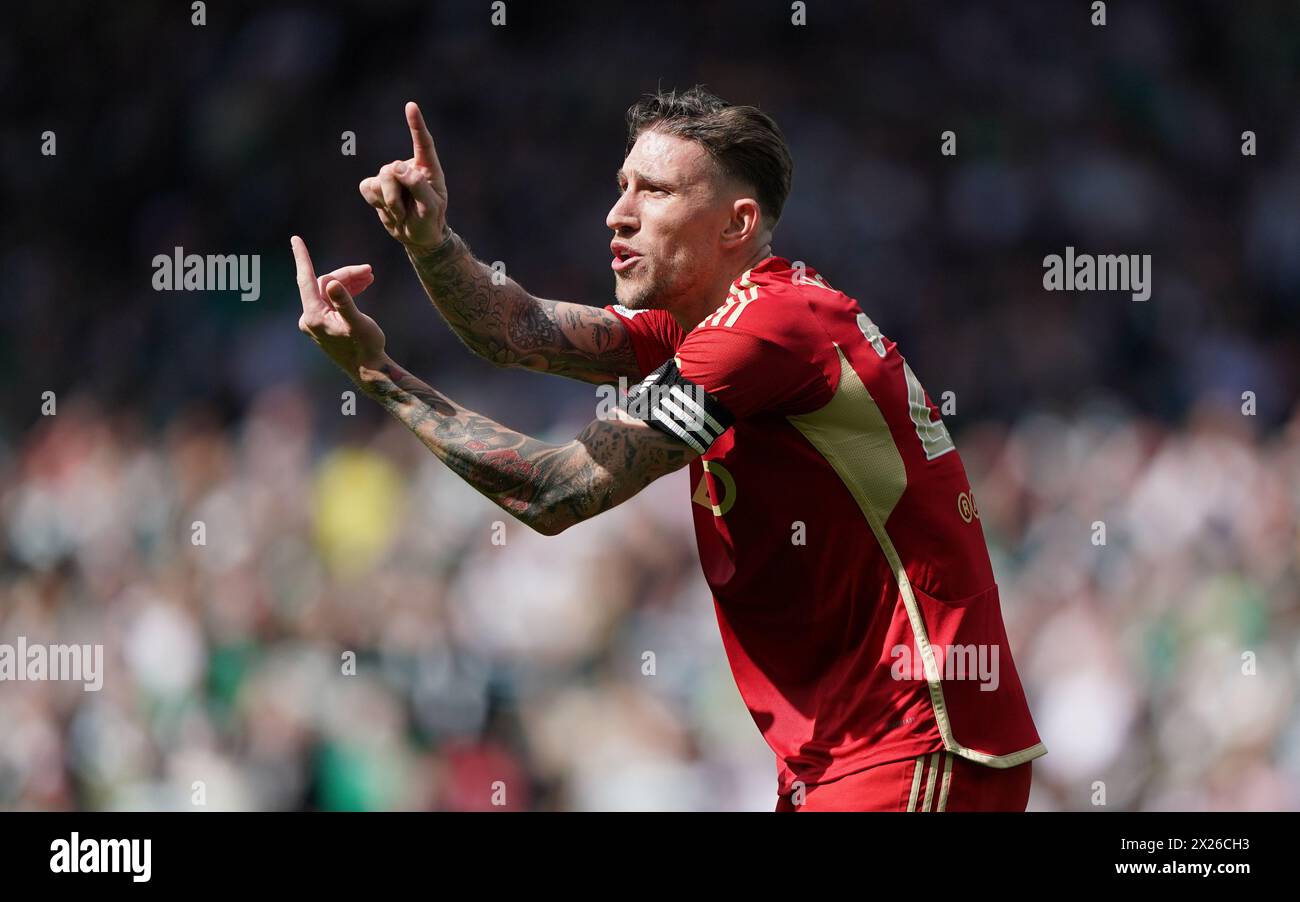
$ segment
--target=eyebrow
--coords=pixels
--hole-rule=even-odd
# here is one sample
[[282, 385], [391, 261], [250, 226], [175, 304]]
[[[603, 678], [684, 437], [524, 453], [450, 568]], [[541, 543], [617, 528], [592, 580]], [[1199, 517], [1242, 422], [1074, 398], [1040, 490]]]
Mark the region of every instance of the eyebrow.
[[[639, 181], [662, 187], [670, 187], [671, 183], [665, 179], [649, 176], [634, 169], [632, 173]], [[625, 172], [621, 168], [616, 171], [616, 183], [621, 189], [623, 181], [626, 177]]]

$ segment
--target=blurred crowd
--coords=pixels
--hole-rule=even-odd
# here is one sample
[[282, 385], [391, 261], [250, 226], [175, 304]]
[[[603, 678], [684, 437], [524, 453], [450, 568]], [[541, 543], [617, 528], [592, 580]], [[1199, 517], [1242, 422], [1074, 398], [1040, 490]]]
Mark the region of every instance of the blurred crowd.
[[[234, 808], [763, 810], [774, 805], [775, 764], [734, 688], [695, 551], [685, 470], [658, 482], [627, 504], [551, 539], [514, 524], [447, 470], [400, 427], [377, 420], [369, 439], [320, 444], [310, 406], [297, 388], [268, 390], [236, 428], [223, 428], [204, 410], [189, 411], [157, 436], [77, 400], [26, 437], [0, 490], [6, 526], [1, 636], [37, 642], [101, 642], [106, 650], [103, 690], [86, 693], [78, 682], [0, 683], [0, 805], [33, 808]], [[1049, 755], [1035, 762], [1034, 809], [1167, 809], [1300, 808], [1300, 532], [1300, 416], [1275, 438], [1260, 439], [1239, 411], [1208, 405], [1178, 431], [1104, 404], [1069, 420], [1041, 414], [958, 432], [995, 562], [1012, 647]]]
[[[538, 294], [605, 304], [611, 299], [605, 219], [624, 145], [623, 110], [643, 91], [702, 82], [724, 97], [768, 109], [787, 133], [797, 169], [775, 251], [805, 261], [857, 299], [901, 349], [934, 397], [952, 390], [958, 411], [947, 419], [968, 467], [992, 550], [1015, 656], [1049, 754], [1035, 763], [1034, 808], [1175, 808], [1300, 808], [1300, 548], [1300, 341], [1300, 12], [1290, 3], [1112, 3], [1106, 27], [1089, 26], [1086, 4], [809, 4], [807, 27], [735, 2], [654, 6], [509, 3], [507, 25], [491, 27], [486, 3], [410, 4], [380, 0], [349, 11], [279, 4], [209, 3], [207, 25], [191, 25], [189, 5], [22, 5], [0, 35], [0, 253], [6, 285], [0, 332], [0, 641], [103, 642], [108, 673], [98, 694], [64, 683], [0, 684], [0, 807], [189, 808], [197, 794], [218, 808], [483, 808], [503, 799], [508, 809], [772, 808], [775, 765], [735, 691], [695, 553], [685, 473], [662, 480], [626, 506], [549, 540], [517, 527], [460, 482], [363, 398], [354, 417], [341, 412], [346, 382], [298, 332], [288, 235], [303, 234], [320, 270], [369, 261], [378, 279], [361, 301], [388, 332], [392, 356], [459, 402], [541, 438], [569, 439], [593, 414], [589, 387], [496, 369], [471, 357], [445, 329], [355, 186], [409, 148], [401, 103], [421, 100], [448, 177], [451, 222], [479, 253]], [[192, 253], [261, 253], [261, 299], [242, 304], [234, 292], [154, 293], [150, 260], [179, 246]], [[1152, 255], [1153, 294], [1044, 292], [1042, 259], [1070, 245], [1082, 252]], [[943, 131], [956, 133], [957, 156], [939, 154]], [[57, 135], [57, 154], [41, 156], [44, 131]], [[1241, 154], [1245, 130], [1256, 133], [1257, 155]]]

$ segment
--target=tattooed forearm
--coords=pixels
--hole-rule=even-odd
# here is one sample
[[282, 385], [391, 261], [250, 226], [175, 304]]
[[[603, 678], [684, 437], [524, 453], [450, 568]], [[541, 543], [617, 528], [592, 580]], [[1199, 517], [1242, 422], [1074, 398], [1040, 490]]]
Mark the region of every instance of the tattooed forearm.
[[471, 351], [500, 366], [527, 368], [596, 383], [609, 382], [620, 376], [634, 378], [640, 375], [630, 339], [618, 317], [600, 308], [533, 297], [515, 282], [477, 260], [460, 237], [453, 235], [449, 246], [435, 253], [408, 254], [429, 297], [453, 330]]
[[458, 236], [452, 235], [451, 246], [434, 253], [419, 254], [408, 250], [408, 255], [427, 294], [452, 329], [473, 352], [503, 365], [509, 365], [508, 361], [497, 358], [498, 337], [504, 333], [507, 312], [518, 302], [522, 289], [510, 280], [500, 285], [493, 285], [491, 270], [474, 257], [467, 244]]
[[460, 477], [518, 520], [549, 536], [613, 507], [636, 494], [650, 482], [687, 464], [695, 455], [684, 444], [640, 423], [623, 420], [594, 420], [574, 441], [561, 445], [545, 443], [509, 429], [455, 403], [388, 360], [377, 369], [362, 373], [363, 389], [412, 430], [431, 451]]

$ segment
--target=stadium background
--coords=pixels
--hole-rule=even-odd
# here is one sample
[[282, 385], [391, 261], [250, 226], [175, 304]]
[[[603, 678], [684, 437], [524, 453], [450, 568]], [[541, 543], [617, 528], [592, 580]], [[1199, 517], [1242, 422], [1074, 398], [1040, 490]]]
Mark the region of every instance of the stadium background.
[[[0, 684], [0, 808], [186, 809], [199, 779], [212, 809], [484, 809], [499, 778], [511, 809], [755, 809], [774, 805], [774, 762], [734, 689], [694, 550], [685, 473], [674, 474], [623, 507], [550, 540], [510, 523], [504, 548], [490, 544], [490, 522], [503, 518], [362, 397], [354, 417], [339, 413], [347, 382], [299, 332], [288, 235], [303, 234], [320, 269], [370, 261], [378, 280], [362, 300], [388, 333], [392, 356], [455, 399], [517, 429], [565, 440], [594, 414], [592, 388], [490, 366], [464, 351], [425, 299], [402, 254], [358, 196], [356, 182], [409, 151], [401, 103], [420, 100], [450, 182], [450, 220], [478, 252], [540, 295], [607, 303], [612, 294], [604, 220], [624, 142], [622, 112], [643, 91], [702, 82], [733, 102], [756, 102], [780, 122], [796, 158], [794, 189], [775, 246], [859, 299], [935, 396], [953, 390], [958, 412], [946, 418], [970, 473], [994, 559], [1016, 660], [1049, 754], [1036, 762], [1031, 810], [1091, 809], [1100, 780], [1110, 809], [1294, 809], [1300, 806], [1300, 605], [1297, 590], [1300, 445], [1296, 319], [1300, 295], [1300, 12], [1293, 3], [1112, 3], [1101, 28], [1083, 2], [808, 4], [806, 27], [791, 26], [789, 4], [508, 4], [506, 27], [491, 27], [489, 2], [408, 5], [378, 0], [348, 7], [210, 2], [201, 28], [185, 4], [20, 4], [0, 34], [4, 302], [0, 304], [0, 641], [104, 642], [107, 674], [101, 693], [66, 684]], [[193, 253], [261, 254], [262, 296], [151, 290], [151, 258], [178, 245]], [[1042, 259], [1065, 249], [1153, 255], [1153, 294], [1044, 292]], [[958, 133], [958, 156], [939, 155], [944, 129]], [[57, 157], [39, 155], [43, 130], [56, 131]], [[340, 676], [340, 654], [357, 652], [358, 675]], [[57, 392], [57, 416], [39, 415], [43, 391]], [[1258, 134], [1258, 156], [1240, 154], [1244, 129]], [[207, 546], [190, 545], [192, 521], [206, 522]], [[340, 154], [343, 131], [357, 133], [356, 156]], [[641, 674], [643, 651], [657, 653], [657, 675]], [[1242, 391], [1255, 393], [1257, 415], [1242, 415]], [[1107, 545], [1091, 544], [1097, 520], [1107, 523]], [[1242, 676], [1242, 653], [1255, 654], [1257, 674]]]

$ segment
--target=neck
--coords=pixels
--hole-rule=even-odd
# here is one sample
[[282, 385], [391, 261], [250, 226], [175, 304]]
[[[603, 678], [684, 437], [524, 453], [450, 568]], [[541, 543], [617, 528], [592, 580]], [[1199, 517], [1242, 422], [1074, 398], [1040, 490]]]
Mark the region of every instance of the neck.
[[725, 302], [731, 285], [739, 276], [773, 254], [770, 243], [765, 243], [742, 262], [737, 265], [724, 267], [717, 278], [708, 284], [706, 289], [674, 305], [670, 313], [674, 319], [685, 332], [689, 332], [709, 314], [714, 311]]

